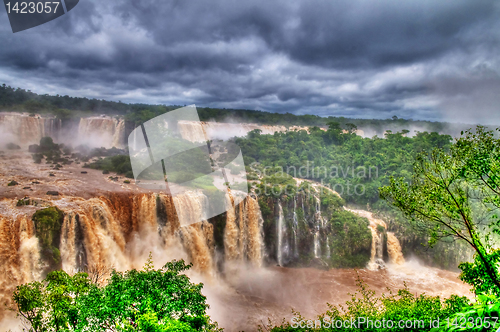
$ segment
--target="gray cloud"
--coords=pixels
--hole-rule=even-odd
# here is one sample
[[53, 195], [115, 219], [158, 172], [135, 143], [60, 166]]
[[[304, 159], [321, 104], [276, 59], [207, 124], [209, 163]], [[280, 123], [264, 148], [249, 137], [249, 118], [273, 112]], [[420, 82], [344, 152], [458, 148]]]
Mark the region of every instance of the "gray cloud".
[[386, 118], [396, 115], [404, 118], [499, 123], [500, 65], [498, 58], [500, 41], [499, 4], [494, 1], [368, 1], [364, 0], [334, 1], [329, 0], [273, 1], [255, 0], [237, 3], [229, 0], [199, 1], [111, 1], [82, 0], [76, 8], [66, 15], [43, 26], [12, 35], [8, 28], [6, 18], [0, 15], [0, 81], [42, 93], [56, 93], [144, 103], [186, 104], [195, 103], [201, 106], [246, 108], [299, 114], [338, 115], [352, 117]]

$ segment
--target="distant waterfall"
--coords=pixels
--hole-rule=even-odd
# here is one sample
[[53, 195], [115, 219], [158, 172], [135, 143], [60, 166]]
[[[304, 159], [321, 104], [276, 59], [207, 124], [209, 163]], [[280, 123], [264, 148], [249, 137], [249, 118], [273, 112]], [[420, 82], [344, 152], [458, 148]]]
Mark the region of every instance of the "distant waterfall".
[[278, 199], [278, 205], [279, 211], [277, 227], [277, 236], [278, 240], [277, 247], [277, 261], [279, 266], [283, 266], [283, 236], [285, 224], [282, 206], [280, 201]]
[[49, 136], [55, 140], [57, 139], [61, 124], [61, 120], [53, 118], [43, 118], [39, 115], [30, 115], [22, 113], [0, 113], [0, 132], [2, 135], [2, 140], [6, 143], [10, 142], [22, 145], [33, 144], [38, 143], [42, 137]]
[[382, 265], [383, 265], [383, 234], [378, 232], [376, 228], [377, 227], [370, 227], [371, 232], [372, 234], [372, 238], [371, 255], [370, 260], [368, 264], [368, 268], [371, 270], [375, 270]]
[[321, 210], [320, 199], [317, 197], [315, 197], [316, 201], [316, 205], [315, 220], [316, 224], [314, 228], [315, 233], [314, 234], [314, 254], [315, 258], [319, 258], [321, 255], [320, 233], [320, 228], [324, 228], [324, 220], [321, 214]]
[[81, 118], [78, 129], [78, 135], [79, 143], [95, 147], [102, 147], [109, 148], [114, 147], [121, 148], [125, 146], [126, 135], [125, 134], [125, 121], [122, 119], [117, 119], [105, 116], [107, 117], [95, 117]]
[[293, 238], [294, 252], [294, 256], [295, 258], [299, 257], [298, 247], [297, 238], [298, 224], [298, 220], [296, 210], [297, 200], [297, 196], [295, 196], [294, 199], [293, 219]]

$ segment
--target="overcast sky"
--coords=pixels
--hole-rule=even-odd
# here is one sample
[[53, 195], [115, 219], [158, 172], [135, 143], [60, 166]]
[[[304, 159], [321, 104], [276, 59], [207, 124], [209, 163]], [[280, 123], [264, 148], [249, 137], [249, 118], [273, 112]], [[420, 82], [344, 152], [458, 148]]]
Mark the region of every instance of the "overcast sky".
[[95, 0], [80, 0], [79, 5], [66, 15], [44, 25], [14, 34], [10, 31], [6, 10], [0, 8], [0, 83], [26, 88], [38, 93], [63, 94], [133, 102], [257, 109], [266, 111], [368, 118], [389, 118], [395, 115], [406, 118], [489, 124], [500, 124], [500, 1], [460, 0], [401, 1], [269, 0], [159, 0], [155, 1]]

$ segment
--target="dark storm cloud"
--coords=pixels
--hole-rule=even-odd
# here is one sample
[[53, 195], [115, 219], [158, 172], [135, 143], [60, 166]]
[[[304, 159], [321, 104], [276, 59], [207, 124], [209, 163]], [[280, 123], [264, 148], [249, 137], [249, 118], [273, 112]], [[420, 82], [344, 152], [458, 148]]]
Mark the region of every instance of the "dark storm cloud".
[[500, 122], [498, 117], [487, 117], [492, 111], [497, 113], [500, 64], [498, 58], [500, 41], [499, 6], [495, 1], [338, 1], [324, 0], [290, 1], [254, 1], [237, 2], [226, 0], [204, 1], [83, 1], [68, 14], [39, 28], [13, 35], [5, 29], [7, 22], [0, 19], [0, 51], [0, 82], [28, 88], [41, 93], [54, 93], [103, 98], [133, 102], [186, 104], [193, 103], [205, 106], [238, 107], [283, 112], [386, 118], [395, 115], [408, 118], [450, 119], [468, 121], [478, 118], [470, 115], [479, 112], [484, 120]]

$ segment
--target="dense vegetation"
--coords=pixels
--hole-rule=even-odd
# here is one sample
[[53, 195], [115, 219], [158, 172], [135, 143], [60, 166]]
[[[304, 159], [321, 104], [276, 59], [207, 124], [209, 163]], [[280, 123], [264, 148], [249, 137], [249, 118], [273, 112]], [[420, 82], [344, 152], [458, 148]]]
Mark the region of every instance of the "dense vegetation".
[[[258, 130], [252, 132], [245, 138], [237, 138], [236, 143], [241, 147], [246, 163], [261, 176], [276, 172], [272, 168], [279, 167], [286, 174], [296, 177], [308, 179], [322, 183], [337, 191], [347, 202], [362, 205], [368, 204], [380, 209], [384, 203], [379, 201], [378, 188], [387, 183], [391, 175], [406, 176], [411, 174], [414, 158], [420, 151], [427, 151], [435, 147], [447, 149], [451, 142], [451, 136], [425, 132], [419, 133], [413, 138], [405, 137], [406, 131], [395, 133], [388, 133], [385, 138], [363, 138], [352, 133], [344, 132], [338, 123], [331, 123], [328, 130], [324, 131], [317, 128], [312, 128], [309, 134], [304, 130], [279, 133], [272, 135], [261, 135]], [[256, 163], [267, 168], [262, 169], [251, 164]]]
[[206, 313], [208, 307], [205, 296], [201, 294], [202, 284], [193, 284], [186, 275], [180, 274], [191, 267], [182, 261], [169, 262], [162, 269], [154, 269], [151, 256], [142, 271], [133, 270], [122, 273], [113, 270], [107, 283], [103, 286], [96, 281], [96, 277], [83, 272], [71, 276], [63, 271], [53, 271], [41, 282], [34, 282], [18, 286], [13, 296], [19, 314], [24, 320], [32, 332], [70, 331], [112, 331], [173, 332], [218, 331], [217, 325], [211, 322]]

